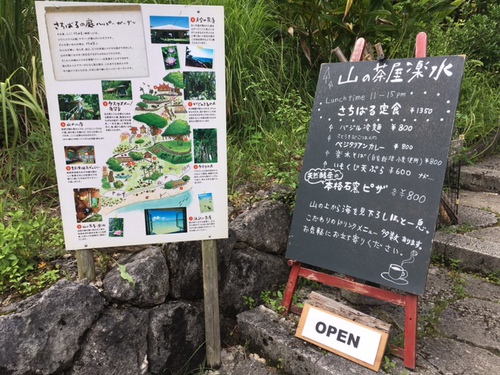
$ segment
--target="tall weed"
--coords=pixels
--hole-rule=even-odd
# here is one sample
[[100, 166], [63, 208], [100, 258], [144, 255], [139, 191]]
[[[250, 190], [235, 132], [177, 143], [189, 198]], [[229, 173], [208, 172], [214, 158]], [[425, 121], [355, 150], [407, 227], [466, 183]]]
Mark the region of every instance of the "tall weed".
[[437, 24], [429, 30], [429, 50], [431, 55], [456, 55], [460, 54], [466, 56], [466, 64], [457, 112], [455, 127], [456, 136], [463, 137], [468, 157], [474, 160], [488, 153], [496, 152], [498, 148], [498, 139], [500, 128], [500, 77], [498, 73], [500, 66], [498, 60], [500, 48], [500, 35], [497, 31], [500, 24], [500, 5], [491, 4], [480, 14], [474, 13], [469, 19], [457, 18], [449, 18], [445, 27]]
[[33, 56], [36, 64], [34, 68], [41, 75], [41, 66], [40, 51], [37, 39], [37, 28], [35, 11], [34, 6], [34, 0], [0, 0], [0, 44], [3, 48], [0, 48], [0, 81], [5, 81], [12, 73], [21, 67], [27, 68], [20, 72], [15, 78], [14, 83], [19, 83], [31, 90], [30, 84], [37, 84], [32, 79], [32, 73], [31, 69]]

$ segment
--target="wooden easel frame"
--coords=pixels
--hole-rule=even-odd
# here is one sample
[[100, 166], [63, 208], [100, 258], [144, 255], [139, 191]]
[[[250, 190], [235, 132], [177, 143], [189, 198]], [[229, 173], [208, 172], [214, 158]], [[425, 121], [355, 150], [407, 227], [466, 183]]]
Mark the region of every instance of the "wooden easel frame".
[[[357, 282], [352, 277], [348, 276], [344, 278], [327, 274], [309, 269], [302, 266], [301, 263], [290, 259], [287, 263], [291, 266], [291, 270], [283, 299], [282, 306], [286, 309], [286, 313], [291, 312], [301, 315], [302, 309], [292, 304], [293, 296], [294, 295], [299, 277], [318, 282], [330, 286], [335, 287], [380, 300], [394, 304], [405, 308], [405, 324], [404, 347], [399, 347], [391, 344], [392, 353], [397, 356], [403, 359], [405, 368], [415, 369], [416, 365], [416, 352], [418, 309], [418, 296], [410, 293], [402, 294]], [[363, 38], [361, 38], [356, 41], [355, 47], [350, 59], [351, 62], [356, 62], [371, 58], [372, 54]], [[423, 31], [416, 36], [415, 58], [422, 58], [427, 57], [427, 36]], [[377, 44], [376, 48], [379, 59], [383, 59], [383, 52], [381, 46]], [[336, 50], [337, 55], [341, 61], [347, 61], [340, 50]]]

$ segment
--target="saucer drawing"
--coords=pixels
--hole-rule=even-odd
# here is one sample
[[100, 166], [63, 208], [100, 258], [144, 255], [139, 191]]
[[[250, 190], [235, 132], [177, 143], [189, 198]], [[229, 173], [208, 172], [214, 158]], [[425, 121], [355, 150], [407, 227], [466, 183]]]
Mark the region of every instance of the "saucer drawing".
[[388, 272], [384, 272], [380, 275], [386, 280], [389, 281], [398, 285], [407, 285], [409, 281], [403, 278], [395, 279], [390, 276]]

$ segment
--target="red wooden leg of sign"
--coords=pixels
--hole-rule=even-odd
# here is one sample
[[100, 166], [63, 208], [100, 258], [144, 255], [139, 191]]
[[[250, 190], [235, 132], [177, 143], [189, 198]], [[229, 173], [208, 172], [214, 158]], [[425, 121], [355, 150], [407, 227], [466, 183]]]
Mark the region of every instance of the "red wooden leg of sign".
[[416, 39], [415, 52], [415, 57], [418, 58], [422, 58], [427, 57], [427, 36], [425, 32], [421, 32], [417, 35]]
[[358, 62], [362, 60], [364, 51], [366, 46], [366, 42], [364, 38], [360, 38], [356, 41], [354, 49], [350, 57], [350, 61], [353, 62]]
[[405, 333], [404, 356], [404, 366], [410, 369], [415, 369], [416, 365], [416, 353], [417, 331], [417, 323], [418, 301], [418, 295], [408, 294], [406, 296], [406, 302], [405, 306], [406, 310]]
[[282, 306], [285, 307], [287, 314], [290, 310], [291, 304], [292, 304], [293, 296], [295, 292], [301, 266], [299, 262], [293, 260], [289, 260], [288, 263], [292, 268], [291, 269], [285, 292], [282, 303]]

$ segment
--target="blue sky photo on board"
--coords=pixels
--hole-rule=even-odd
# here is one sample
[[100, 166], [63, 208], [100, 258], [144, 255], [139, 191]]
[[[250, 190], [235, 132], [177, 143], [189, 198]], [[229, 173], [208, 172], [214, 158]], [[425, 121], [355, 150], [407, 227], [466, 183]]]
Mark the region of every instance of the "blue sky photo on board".
[[212, 69], [213, 66], [214, 50], [209, 48], [205, 48], [200, 46], [195, 46], [193, 47], [186, 47], [186, 66], [190, 66], [195, 67]]
[[153, 209], [145, 209], [146, 235], [154, 235], [176, 233], [187, 232], [187, 228], [186, 207], [177, 207], [175, 208]]
[[189, 44], [189, 17], [160, 16], [150, 16], [151, 43], [166, 43], [185, 44]]

